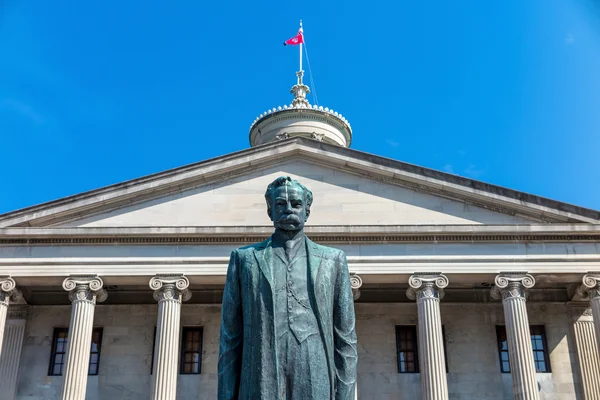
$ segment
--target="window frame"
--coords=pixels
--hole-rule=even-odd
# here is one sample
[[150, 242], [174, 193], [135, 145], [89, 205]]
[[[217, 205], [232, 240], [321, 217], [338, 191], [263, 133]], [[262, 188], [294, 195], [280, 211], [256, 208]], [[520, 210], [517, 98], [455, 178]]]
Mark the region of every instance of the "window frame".
[[[180, 375], [200, 375], [202, 372], [203, 337], [204, 338], [202, 326], [191, 326], [187, 327], [183, 327], [181, 331], [180, 360], [180, 364], [179, 371]], [[190, 353], [192, 354], [199, 353], [198, 372], [185, 372], [185, 368], [186, 364], [195, 364], [195, 362], [190, 363], [185, 361], [185, 355]], [[199, 350], [187, 350], [187, 346], [186, 335], [189, 332], [199, 332], [200, 336], [199, 341]]]
[[[100, 366], [101, 353], [103, 334], [103, 327], [93, 328], [92, 336], [92, 340], [90, 344], [90, 359], [88, 365], [88, 376], [96, 376], [99, 374]], [[95, 353], [97, 356], [96, 369], [94, 373], [91, 372], [92, 361], [92, 357]], [[94, 352], [92, 348], [94, 341], [94, 335], [99, 334], [99, 338], [97, 346], [97, 350]]]
[[[508, 345], [506, 329], [506, 325], [496, 325], [496, 335], [497, 349], [500, 365], [500, 369], [501, 373], [511, 373], [510, 364], [510, 358], [508, 349]], [[507, 357], [508, 370], [505, 370], [504, 366], [504, 362], [502, 358], [502, 353], [506, 353]], [[502, 349], [502, 344], [505, 340], [507, 345], [506, 351]], [[504, 341], [499, 340], [503, 334]]]
[[[395, 327], [397, 368], [397, 372], [400, 374], [420, 373], [419, 363], [418, 344], [418, 333], [416, 325], [396, 325]], [[413, 360], [412, 363], [414, 363], [414, 370], [401, 370], [401, 364], [402, 362], [406, 364], [406, 361], [401, 361], [400, 356], [400, 351], [407, 352], [409, 350], [401, 350], [400, 341], [401, 343], [400, 337], [401, 331], [405, 329], [406, 330], [410, 330], [413, 336], [412, 345]]]
[[150, 371], [150, 375], [152, 376], [154, 371], [154, 364], [155, 352], [156, 342], [157, 326], [154, 326], [154, 331], [152, 347]]
[[[548, 350], [547, 337], [544, 325], [530, 325], [530, 340], [532, 340], [531, 336], [535, 335], [534, 330], [539, 330], [541, 338], [542, 344], [542, 349], [535, 349], [532, 342], [532, 347], [534, 358], [534, 364], [536, 368], [536, 373], [551, 373], [552, 371], [549, 354]], [[543, 356], [543, 361], [546, 367], [545, 371], [538, 370], [538, 365], [539, 361], [536, 358], [536, 353], [538, 353], [541, 352]]]
[[[61, 327], [55, 327], [53, 331], [53, 337], [48, 370], [48, 376], [64, 376], [64, 366], [66, 363], [66, 355], [67, 353], [69, 328]], [[94, 327], [92, 333], [92, 338], [90, 342], [90, 354], [88, 362], [88, 376], [96, 376], [99, 374], [100, 366], [103, 331], [103, 327]], [[54, 373], [56, 356], [60, 354], [63, 356], [63, 360], [59, 374]], [[65, 334], [65, 338], [64, 351], [57, 351], [57, 347], [59, 335], [63, 333]], [[94, 335], [99, 333], [99, 337], [97, 351], [93, 352], [92, 350], [92, 346]], [[96, 369], [94, 373], [91, 373], [92, 357], [93, 354], [97, 354]]]
[[[60, 327], [55, 327], [53, 330], [53, 338], [52, 342], [50, 360], [49, 358], [48, 376], [63, 376], [63, 369], [66, 362], [66, 354], [68, 342], [68, 328]], [[63, 333], [65, 334], [65, 341], [63, 351], [59, 352], [57, 350], [59, 335]], [[55, 366], [59, 363], [55, 363], [56, 357], [59, 354], [63, 356], [61, 364], [60, 373], [56, 374], [54, 372]]]
[[[547, 343], [547, 337], [544, 325], [529, 325], [530, 335], [530, 342], [532, 339], [531, 337], [538, 332], [541, 337], [542, 345], [542, 349], [533, 349], [533, 342], [532, 345], [532, 354], [534, 358], [534, 365], [536, 369], [536, 373], [551, 373], [552, 371], [549, 354], [549, 349]], [[507, 345], [507, 350], [501, 350], [500, 333], [503, 333], [505, 340], [507, 341], [506, 325], [496, 325], [496, 334], [498, 353], [501, 373], [511, 373], [510, 358], [508, 348], [508, 342]], [[538, 370], [538, 365], [539, 361], [536, 360], [536, 352], [541, 352], [543, 355], [543, 361], [546, 367], [544, 371]], [[505, 370], [502, 358], [502, 352], [506, 352], [508, 356], [508, 370]]]

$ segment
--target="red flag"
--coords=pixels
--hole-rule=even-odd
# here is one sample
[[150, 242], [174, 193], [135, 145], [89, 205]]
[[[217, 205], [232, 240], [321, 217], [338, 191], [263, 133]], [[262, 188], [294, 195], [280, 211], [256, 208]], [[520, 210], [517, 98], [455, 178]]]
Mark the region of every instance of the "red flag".
[[297, 45], [303, 43], [304, 43], [302, 31], [298, 31], [298, 34], [295, 36], [289, 39], [284, 42], [284, 46], [287, 45]]

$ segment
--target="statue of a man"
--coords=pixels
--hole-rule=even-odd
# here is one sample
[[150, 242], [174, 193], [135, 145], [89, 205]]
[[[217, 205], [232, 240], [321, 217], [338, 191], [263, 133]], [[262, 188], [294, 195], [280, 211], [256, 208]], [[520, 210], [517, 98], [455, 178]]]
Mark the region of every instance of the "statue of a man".
[[353, 400], [355, 391], [357, 355], [354, 306], [350, 280], [345, 254], [340, 250], [318, 245], [307, 238], [303, 231], [313, 199], [312, 192], [295, 180], [283, 176], [270, 183], [266, 192], [267, 212], [275, 227], [275, 232], [266, 241], [232, 251], [223, 296], [218, 369], [218, 400]]

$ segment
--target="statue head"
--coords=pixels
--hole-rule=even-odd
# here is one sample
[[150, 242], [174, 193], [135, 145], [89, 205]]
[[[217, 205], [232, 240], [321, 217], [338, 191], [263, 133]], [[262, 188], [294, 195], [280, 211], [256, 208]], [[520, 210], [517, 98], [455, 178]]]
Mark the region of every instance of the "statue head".
[[268, 185], [265, 195], [265, 199], [267, 204], [267, 212], [269, 217], [273, 222], [276, 229], [288, 231], [295, 231], [302, 230], [306, 221], [310, 214], [310, 208], [312, 204], [313, 198], [312, 192], [299, 182], [287, 176], [281, 176]]

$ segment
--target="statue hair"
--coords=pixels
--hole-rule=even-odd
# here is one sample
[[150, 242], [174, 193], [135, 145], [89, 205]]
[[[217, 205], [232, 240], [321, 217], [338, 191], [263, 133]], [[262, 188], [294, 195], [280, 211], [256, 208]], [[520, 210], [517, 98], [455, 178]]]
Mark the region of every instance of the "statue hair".
[[280, 176], [268, 185], [267, 189], [265, 193], [265, 198], [267, 205], [268, 212], [270, 215], [271, 210], [274, 191], [279, 187], [284, 186], [295, 186], [299, 187], [303, 191], [306, 201], [306, 208], [307, 216], [310, 212], [310, 210], [313, 200], [313, 195], [311, 191], [299, 182], [295, 180], [288, 176]]

